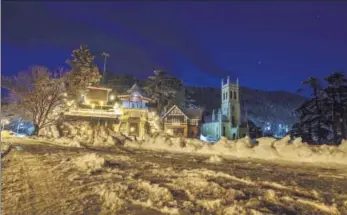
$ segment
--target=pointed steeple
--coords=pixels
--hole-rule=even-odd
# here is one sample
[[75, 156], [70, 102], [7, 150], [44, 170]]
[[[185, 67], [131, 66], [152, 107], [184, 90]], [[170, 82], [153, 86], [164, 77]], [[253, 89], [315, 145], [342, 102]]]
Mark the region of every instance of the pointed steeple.
[[221, 121], [222, 119], [222, 113], [220, 107], [218, 110], [218, 120]]
[[134, 85], [130, 88], [131, 89], [127, 91], [130, 93], [137, 92], [141, 94], [141, 89], [136, 82], [135, 84], [132, 84]]

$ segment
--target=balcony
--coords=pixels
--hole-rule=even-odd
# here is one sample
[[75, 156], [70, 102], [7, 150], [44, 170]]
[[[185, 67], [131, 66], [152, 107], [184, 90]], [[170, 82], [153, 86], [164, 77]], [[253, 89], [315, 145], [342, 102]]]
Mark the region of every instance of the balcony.
[[180, 120], [182, 121], [174, 120], [167, 120], [166, 119], [165, 124], [170, 125], [186, 125], [188, 123], [187, 120]]
[[102, 118], [107, 118], [118, 119], [120, 115], [122, 115], [121, 113], [117, 113], [112, 111], [101, 110], [79, 109], [75, 109], [67, 112], [66, 111], [64, 115], [69, 116], [89, 117]]

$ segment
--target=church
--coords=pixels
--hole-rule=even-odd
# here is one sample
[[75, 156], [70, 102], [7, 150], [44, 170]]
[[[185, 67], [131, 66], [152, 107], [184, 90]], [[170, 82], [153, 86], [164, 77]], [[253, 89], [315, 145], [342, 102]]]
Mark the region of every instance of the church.
[[238, 139], [248, 135], [248, 130], [247, 126], [244, 126], [242, 122], [241, 111], [240, 99], [239, 86], [239, 82], [237, 78], [235, 85], [231, 83], [229, 76], [227, 76], [226, 84], [222, 78], [221, 85], [221, 108], [212, 111], [212, 115], [205, 117], [204, 122], [201, 127], [201, 135], [206, 137], [210, 137], [214, 139], [218, 140], [222, 137], [226, 137], [229, 139]]

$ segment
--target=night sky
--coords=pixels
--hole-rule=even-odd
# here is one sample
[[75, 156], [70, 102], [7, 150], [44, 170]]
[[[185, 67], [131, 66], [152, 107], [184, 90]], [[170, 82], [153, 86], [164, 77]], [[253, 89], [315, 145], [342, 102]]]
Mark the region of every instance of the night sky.
[[95, 54], [98, 65], [102, 67], [103, 59], [100, 54], [103, 50], [111, 55], [107, 66], [110, 71], [117, 73], [130, 73], [142, 78], [152, 74], [153, 69], [164, 69], [169, 73], [183, 79], [187, 85], [219, 87], [221, 78], [228, 75], [234, 80], [239, 77], [241, 85], [253, 88], [267, 90], [284, 90], [294, 92], [300, 87], [300, 82], [310, 76], [323, 77], [334, 71], [347, 71], [347, 2], [311, 2], [303, 3], [299, 1], [287, 2], [214, 2], [210, 1], [194, 2], [75, 2], [51, 3], [18, 1], [14, 3], [8, 2], [2, 3], [2, 75], [11, 75], [32, 65], [44, 65], [52, 69], [58, 66], [67, 66], [64, 61], [70, 57], [70, 52], [81, 44], [87, 44]]

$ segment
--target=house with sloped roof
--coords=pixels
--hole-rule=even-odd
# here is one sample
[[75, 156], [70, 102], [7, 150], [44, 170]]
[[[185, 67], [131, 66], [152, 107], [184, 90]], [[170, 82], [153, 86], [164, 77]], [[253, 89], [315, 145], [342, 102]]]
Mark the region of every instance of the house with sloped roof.
[[148, 109], [148, 107], [149, 103], [153, 102], [152, 99], [147, 96], [138, 85], [136, 82], [127, 92], [128, 93], [124, 94], [118, 95], [118, 97], [121, 101], [121, 104], [123, 108], [133, 108], [144, 109]]
[[200, 130], [200, 125], [202, 117], [203, 111], [202, 109], [185, 108], [181, 108], [176, 105], [175, 105], [169, 109], [162, 117], [162, 120], [164, 127], [165, 132], [170, 133], [176, 136], [181, 136], [191, 138], [195, 138], [199, 136]]

